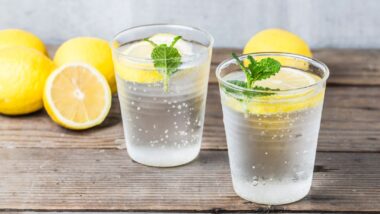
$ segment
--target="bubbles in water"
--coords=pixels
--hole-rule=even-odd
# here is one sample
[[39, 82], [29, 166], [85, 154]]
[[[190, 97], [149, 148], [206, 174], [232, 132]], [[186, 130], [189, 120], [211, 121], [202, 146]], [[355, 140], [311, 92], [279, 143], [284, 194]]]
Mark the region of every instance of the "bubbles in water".
[[259, 184], [259, 180], [257, 176], [253, 176], [252, 178], [251, 185], [253, 186], [257, 186]]

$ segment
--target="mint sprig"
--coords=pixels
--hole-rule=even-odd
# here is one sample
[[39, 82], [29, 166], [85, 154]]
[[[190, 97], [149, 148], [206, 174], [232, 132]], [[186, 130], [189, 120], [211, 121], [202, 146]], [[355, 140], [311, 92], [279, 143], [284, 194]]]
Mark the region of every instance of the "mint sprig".
[[146, 41], [150, 43], [154, 48], [151, 53], [151, 57], [153, 60], [154, 66], [157, 70], [163, 74], [163, 79], [164, 91], [167, 92], [168, 90], [169, 80], [171, 75], [178, 71], [178, 67], [182, 64], [181, 59], [182, 57], [177, 48], [174, 47], [178, 40], [179, 40], [183, 37], [180, 36], [176, 36], [173, 40], [169, 46], [166, 44], [157, 44], [152, 41], [148, 38], [144, 39], [144, 41]]
[[[274, 89], [266, 87], [255, 86], [255, 82], [261, 80], [267, 79], [279, 72], [281, 68], [281, 64], [276, 60], [272, 58], [265, 58], [257, 62], [252, 56], [248, 56], [247, 58], [249, 62], [248, 66], [245, 66], [244, 64], [238, 57], [235, 53], [232, 53], [232, 57], [236, 60], [237, 63], [244, 73], [246, 77], [246, 81], [234, 80], [228, 80], [228, 82], [243, 88], [258, 90], [263, 91], [277, 91], [280, 89]], [[243, 92], [231, 89], [224, 88], [227, 93], [242, 95], [248, 98], [259, 96], [265, 96], [272, 95], [275, 93], [269, 92], [259, 92], [245, 91]]]
[[281, 65], [278, 61], [274, 59], [269, 57], [263, 59], [259, 61], [256, 61], [253, 57], [249, 55], [247, 58], [249, 61], [248, 67], [244, 65], [244, 64], [238, 57], [235, 53], [232, 53], [232, 56], [236, 61], [246, 76], [246, 82], [247, 80], [246, 88], [253, 88], [256, 81], [267, 79], [272, 76], [276, 74], [280, 71]]

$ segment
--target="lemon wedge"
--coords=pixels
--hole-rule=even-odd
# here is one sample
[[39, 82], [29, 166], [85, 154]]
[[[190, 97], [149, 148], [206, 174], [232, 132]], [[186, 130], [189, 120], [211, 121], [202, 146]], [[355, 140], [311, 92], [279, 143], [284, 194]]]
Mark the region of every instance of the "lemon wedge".
[[86, 129], [98, 125], [104, 121], [111, 107], [111, 91], [106, 79], [104, 77], [100, 72], [90, 65], [82, 63], [69, 63], [57, 68], [48, 78], [44, 90], [44, 105], [49, 115], [55, 122], [64, 127], [76, 130]]

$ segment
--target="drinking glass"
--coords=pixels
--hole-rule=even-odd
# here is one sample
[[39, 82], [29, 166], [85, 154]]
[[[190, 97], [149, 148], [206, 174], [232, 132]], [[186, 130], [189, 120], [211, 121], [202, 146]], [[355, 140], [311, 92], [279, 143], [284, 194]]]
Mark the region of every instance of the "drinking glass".
[[[149, 166], [164, 167], [170, 167], [185, 164], [196, 158], [199, 153], [201, 146], [208, 83], [213, 40], [211, 34], [199, 29], [185, 26], [164, 24], [160, 25], [149, 25], [134, 27], [123, 31], [116, 35], [111, 43], [114, 63], [126, 145], [129, 156], [135, 161]], [[168, 79], [163, 72], [155, 67], [151, 54], [154, 47], [144, 39], [149, 38], [158, 45], [166, 43], [169, 47], [175, 36], [183, 37], [173, 46], [179, 50], [181, 57], [181, 64]]]
[[[313, 83], [304, 87], [285, 90], [258, 90], [243, 88], [226, 81], [241, 78], [242, 72], [234, 59], [225, 60], [216, 68], [216, 75], [218, 79], [223, 113], [223, 117], [228, 147], [228, 153], [234, 190], [240, 197], [256, 203], [274, 205], [290, 203], [301, 199], [308, 194], [311, 186], [324, 96], [326, 81], [329, 75], [329, 71], [326, 65], [319, 61], [299, 55], [284, 53], [258, 53], [256, 54], [248, 54], [257, 60], [268, 57], [278, 60], [282, 65], [281, 69], [287, 69], [286, 72], [303, 74], [316, 79]], [[244, 55], [239, 58], [244, 61], [248, 55]]]

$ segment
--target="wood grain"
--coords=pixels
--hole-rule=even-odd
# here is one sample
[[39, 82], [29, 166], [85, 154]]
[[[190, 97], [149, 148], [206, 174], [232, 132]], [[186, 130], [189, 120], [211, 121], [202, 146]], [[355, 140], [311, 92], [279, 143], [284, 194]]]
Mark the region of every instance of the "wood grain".
[[[380, 87], [338, 87], [332, 86], [327, 89], [326, 98], [321, 126], [318, 151], [357, 151], [380, 152], [380, 106], [377, 101], [380, 100]], [[51, 121], [44, 111], [27, 116], [13, 117], [0, 116], [0, 147], [7, 148], [22, 148], [27, 147], [50, 148], [114, 148], [125, 149], [124, 143], [118, 99], [114, 97], [112, 110], [107, 119], [101, 126], [85, 131], [71, 131], [60, 127]], [[226, 149], [226, 144], [218, 87], [214, 84], [210, 84], [206, 110], [206, 116], [203, 141], [203, 149], [212, 149], [210, 150]]]
[[[330, 76], [328, 80], [328, 84], [333, 85], [375, 85], [380, 86], [380, 50], [335, 49], [320, 49], [313, 51], [315, 58], [325, 63], [330, 68]], [[241, 50], [235, 49], [217, 49], [213, 55], [210, 74], [210, 83], [217, 83], [215, 72], [217, 65], [224, 60], [231, 57], [231, 52], [241, 53]]]
[[313, 184], [311, 193], [303, 200], [297, 203], [282, 206], [266, 207], [247, 202], [236, 196], [231, 185], [228, 160], [226, 151], [202, 151], [200, 155], [193, 163], [180, 167], [163, 169], [143, 166], [130, 160], [125, 150], [77, 149], [47, 149], [22, 148], [18, 149], [0, 149], [0, 210], [97, 210], [150, 211], [154, 210], [167, 211], [245, 211], [249, 210], [254, 211], [266, 210], [275, 211], [363, 211], [380, 211], [380, 164], [380, 155], [372, 153], [318, 153]]

